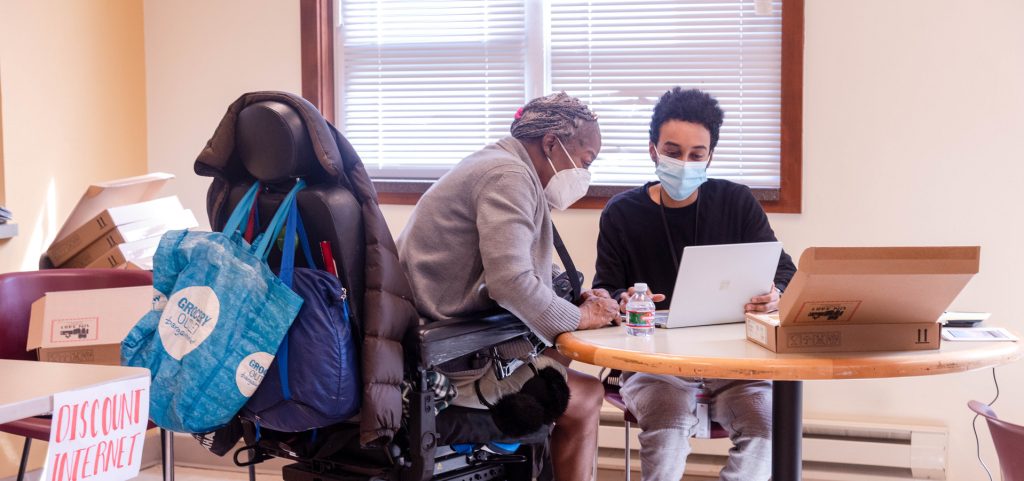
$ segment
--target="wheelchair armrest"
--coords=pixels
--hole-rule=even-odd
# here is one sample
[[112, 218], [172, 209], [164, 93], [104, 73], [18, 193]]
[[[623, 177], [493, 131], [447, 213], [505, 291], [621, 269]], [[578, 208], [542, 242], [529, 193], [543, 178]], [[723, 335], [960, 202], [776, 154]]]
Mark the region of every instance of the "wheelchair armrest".
[[445, 362], [518, 337], [527, 335], [531, 332], [523, 322], [510, 313], [502, 312], [475, 319], [454, 319], [427, 323], [419, 328], [420, 354], [422, 366], [431, 368]]

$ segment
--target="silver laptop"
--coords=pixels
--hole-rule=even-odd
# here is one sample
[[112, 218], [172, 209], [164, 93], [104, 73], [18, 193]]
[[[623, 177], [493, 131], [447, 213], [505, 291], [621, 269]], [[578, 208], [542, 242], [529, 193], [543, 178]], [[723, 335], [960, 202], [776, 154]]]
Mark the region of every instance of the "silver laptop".
[[768, 293], [772, 286], [782, 249], [781, 242], [756, 243], [691, 246], [684, 249], [669, 310], [656, 312], [655, 323], [657, 327], [673, 328], [744, 322], [744, 306], [754, 297]]

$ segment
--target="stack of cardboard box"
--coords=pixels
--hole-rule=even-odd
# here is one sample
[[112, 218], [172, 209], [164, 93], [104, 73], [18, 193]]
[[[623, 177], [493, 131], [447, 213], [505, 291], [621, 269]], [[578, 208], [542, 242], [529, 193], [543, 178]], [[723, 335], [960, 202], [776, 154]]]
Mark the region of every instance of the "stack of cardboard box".
[[807, 248], [801, 256], [798, 270], [781, 299], [778, 314], [746, 314], [747, 339], [778, 353], [813, 353], [939, 349], [940, 345], [939, 318], [979, 269], [980, 246], [954, 247]]
[[152, 260], [162, 235], [170, 230], [186, 229], [199, 225], [191, 210], [184, 209], [176, 196], [156, 197], [160, 187], [173, 176], [157, 173], [93, 185], [87, 191], [46, 253], [55, 268], [129, 268], [152, 269]]

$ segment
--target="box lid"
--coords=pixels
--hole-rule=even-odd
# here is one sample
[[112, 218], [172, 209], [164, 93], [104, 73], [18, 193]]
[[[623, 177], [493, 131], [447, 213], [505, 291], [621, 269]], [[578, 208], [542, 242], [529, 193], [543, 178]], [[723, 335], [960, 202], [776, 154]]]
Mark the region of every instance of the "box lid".
[[799, 267], [780, 302], [779, 311], [781, 324], [910, 323], [935, 322], [978, 271], [980, 263], [980, 246], [958, 246], [954, 247], [881, 247], [829, 248], [813, 247], [806, 249], [800, 257]]
[[120, 343], [141, 317], [152, 308], [152, 297], [153, 289], [150, 285], [121, 288], [50, 292], [33, 303], [26, 349], [81, 346]]
[[954, 246], [952, 247], [810, 247], [804, 250], [799, 261], [799, 270], [811, 274], [841, 274], [845, 275], [862, 274], [974, 274], [978, 272], [980, 260], [980, 246]]

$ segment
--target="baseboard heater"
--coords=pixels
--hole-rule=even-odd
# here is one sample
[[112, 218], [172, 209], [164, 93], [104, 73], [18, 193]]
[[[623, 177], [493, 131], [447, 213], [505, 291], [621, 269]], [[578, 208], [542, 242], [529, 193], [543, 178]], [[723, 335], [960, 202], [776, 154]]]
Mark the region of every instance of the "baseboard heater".
[[[946, 427], [925, 425], [805, 418], [803, 426], [804, 481], [869, 481], [946, 480], [948, 431]], [[624, 470], [625, 432], [621, 411], [606, 405], [602, 410], [599, 437], [599, 470]], [[693, 450], [688, 460], [686, 475], [716, 478], [726, 459], [731, 443], [728, 439], [691, 439]], [[631, 469], [638, 474], [640, 468], [639, 455], [638, 427], [634, 425], [630, 428]]]

